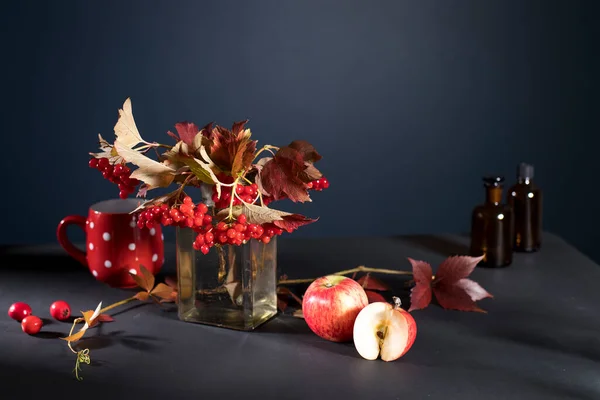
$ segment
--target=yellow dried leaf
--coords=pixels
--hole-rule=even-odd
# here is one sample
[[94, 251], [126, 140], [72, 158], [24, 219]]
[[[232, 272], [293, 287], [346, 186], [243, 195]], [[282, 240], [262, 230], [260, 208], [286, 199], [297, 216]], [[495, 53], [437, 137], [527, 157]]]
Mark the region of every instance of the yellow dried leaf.
[[293, 316], [299, 318], [304, 318], [303, 313], [304, 312], [300, 309], [295, 311], [294, 310]]
[[172, 168], [160, 162], [158, 162], [129, 147], [118, 139], [115, 142], [115, 148], [117, 152], [126, 162], [131, 163], [139, 167], [131, 174], [131, 178], [137, 179], [145, 183], [151, 187], [166, 187], [171, 184], [175, 176], [175, 170]]
[[115, 135], [120, 142], [130, 148], [143, 141], [136, 125], [132, 112], [131, 98], [127, 98], [123, 104], [123, 108], [119, 110], [119, 118], [114, 128]]

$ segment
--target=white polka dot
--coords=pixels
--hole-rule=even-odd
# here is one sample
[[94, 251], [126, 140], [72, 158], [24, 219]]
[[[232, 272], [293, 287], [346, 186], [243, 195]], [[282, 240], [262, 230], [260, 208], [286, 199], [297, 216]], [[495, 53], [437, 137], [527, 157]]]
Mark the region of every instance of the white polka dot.
[[94, 248], [94, 247], [93, 243], [89, 243], [89, 250], [93, 250]]
[[103, 233], [103, 238], [105, 241], [109, 241], [111, 239], [111, 235], [107, 232]]
[[129, 225], [131, 228], [135, 228], [136, 227], [136, 223], [135, 219], [132, 219], [132, 220]]
[[90, 226], [89, 224], [91, 230], [92, 229], [93, 229], [95, 225], [94, 226], [94, 222], [90, 222]]
[[158, 256], [157, 254], [153, 254], [152, 259], [153, 262], [157, 261], [158, 257]]
[[104, 264], [105, 267], [107, 268], [111, 268], [112, 266], [112, 265], [111, 261], [107, 260], [106, 260]]
[[150, 231], [150, 235], [154, 236], [156, 232], [155, 228], [151, 228]]
[[129, 250], [134, 251], [136, 247], [135, 243], [130, 243], [128, 246]]
[[92, 273], [94, 277], [97, 277], [98, 276], [98, 272], [96, 270], [92, 270]]
[[134, 269], [130, 269], [129, 272], [130, 273], [134, 275], [137, 275], [137, 271]]
[[161, 240], [165, 241], [164, 240], [164, 234], [161, 233]]

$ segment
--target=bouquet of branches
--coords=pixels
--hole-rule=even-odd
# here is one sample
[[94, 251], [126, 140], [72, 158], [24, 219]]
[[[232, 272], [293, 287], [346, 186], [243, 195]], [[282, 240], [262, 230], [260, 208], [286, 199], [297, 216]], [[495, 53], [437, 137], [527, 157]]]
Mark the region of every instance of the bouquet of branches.
[[[234, 123], [230, 129], [210, 123], [201, 128], [190, 122], [180, 122], [175, 125], [176, 134], [168, 130], [167, 134], [176, 142], [171, 145], [145, 141], [138, 130], [133, 116], [131, 101], [128, 97], [119, 113], [119, 118], [114, 128], [115, 140], [111, 143], [99, 135], [100, 152], [91, 154], [90, 167], [100, 170], [104, 178], [118, 185], [120, 198], [125, 199], [137, 191], [136, 196], [143, 200], [133, 212], [137, 215], [137, 223], [140, 228], [152, 228], [155, 224], [170, 225], [191, 228], [197, 233], [194, 243], [195, 249], [207, 255], [213, 245], [240, 245], [252, 239], [268, 243], [273, 236], [292, 231], [317, 220], [299, 214], [287, 212], [268, 207], [273, 201], [288, 199], [294, 202], [310, 202], [310, 191], [320, 191], [329, 187], [329, 182], [314, 165], [322, 157], [309, 142], [298, 140], [282, 147], [267, 145], [257, 148], [257, 141], [252, 139], [250, 129], [246, 127], [247, 120]], [[148, 191], [172, 186], [177, 188], [167, 194], [149, 198]], [[196, 203], [186, 191], [187, 188], [200, 188], [201, 200]]]

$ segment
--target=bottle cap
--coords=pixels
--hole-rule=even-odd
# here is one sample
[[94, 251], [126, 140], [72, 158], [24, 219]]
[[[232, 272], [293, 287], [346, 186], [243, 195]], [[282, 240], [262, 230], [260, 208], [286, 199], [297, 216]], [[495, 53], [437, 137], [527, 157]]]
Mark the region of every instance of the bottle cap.
[[486, 187], [495, 187], [500, 186], [502, 185], [504, 181], [504, 177], [499, 175], [488, 175], [483, 177], [484, 185]]
[[534, 175], [534, 166], [529, 164], [523, 162], [519, 164], [517, 171], [518, 178], [527, 179], [533, 179]]

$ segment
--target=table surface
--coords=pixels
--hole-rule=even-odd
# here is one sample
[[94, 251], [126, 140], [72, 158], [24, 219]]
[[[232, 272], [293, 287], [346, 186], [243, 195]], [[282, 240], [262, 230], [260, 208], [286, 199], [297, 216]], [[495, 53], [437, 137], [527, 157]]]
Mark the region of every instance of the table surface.
[[[328, 342], [311, 333], [303, 320], [281, 314], [253, 332], [242, 332], [178, 321], [174, 305], [127, 305], [112, 312], [115, 321], [90, 330], [82, 343], [91, 350], [92, 364], [83, 366], [84, 381], [75, 381], [72, 371], [76, 357], [58, 337], [67, 334], [71, 324], [50, 321], [48, 307], [53, 300], [64, 299], [76, 310], [93, 309], [101, 300], [106, 306], [129, 296], [129, 291], [110, 288], [95, 281], [91, 274], [56, 246], [6, 247], [0, 251], [0, 308], [6, 309], [15, 301], [27, 301], [38, 316], [49, 320], [39, 336], [28, 336], [3, 311], [0, 316], [0, 377], [2, 393], [20, 393], [22, 398], [39, 398], [56, 394], [69, 397], [81, 395], [88, 399], [170, 398], [343, 399], [510, 399], [600, 399], [600, 313], [599, 266], [554, 234], [545, 234], [542, 251], [532, 254], [515, 254], [513, 265], [502, 269], [476, 269], [471, 276], [496, 297], [479, 302], [488, 314], [448, 311], [434, 305], [412, 313], [419, 327], [416, 342], [410, 351], [396, 362], [362, 360], [352, 345]], [[460, 235], [423, 235], [378, 238], [299, 239], [291, 237], [279, 239], [279, 270], [292, 278], [314, 277], [360, 265], [380, 268], [411, 269], [407, 257], [429, 261], [435, 267], [449, 254], [466, 254], [468, 238]], [[174, 273], [173, 245], [167, 245], [167, 262], [163, 270], [166, 275]], [[402, 281], [392, 281], [398, 292], [406, 291]]]

